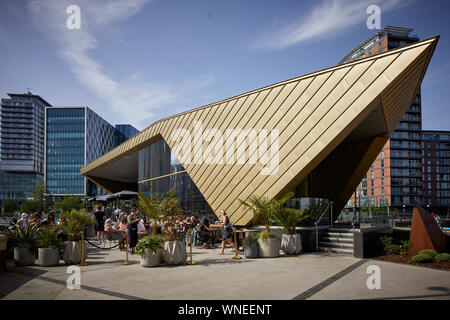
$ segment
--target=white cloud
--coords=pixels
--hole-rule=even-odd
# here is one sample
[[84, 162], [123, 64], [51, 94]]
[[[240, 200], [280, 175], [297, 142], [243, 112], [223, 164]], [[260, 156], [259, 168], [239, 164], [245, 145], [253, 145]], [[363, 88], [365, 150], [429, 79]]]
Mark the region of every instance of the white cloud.
[[[55, 42], [59, 56], [68, 64], [80, 83], [106, 102], [109, 106], [109, 110], [100, 110], [103, 117], [110, 119], [120, 119], [121, 123], [127, 122], [139, 128], [146, 127], [149, 123], [155, 109], [160, 108], [180, 98], [180, 94], [199, 89], [212, 84], [212, 75], [198, 76], [187, 80], [176, 89], [171, 85], [147, 80], [142, 73], [136, 72], [123, 79], [118, 79], [105, 71], [105, 67], [91, 56], [90, 52], [98, 47], [98, 41], [94, 36], [96, 32], [105, 30], [115, 23], [123, 21], [140, 12], [152, 0], [98, 0], [94, 1], [82, 0], [77, 1], [71, 0], [45, 0], [29, 2], [28, 8], [35, 25], [45, 34]], [[68, 15], [65, 8], [74, 3], [81, 8], [81, 30], [70, 30], [65, 26]]]
[[277, 30], [270, 32], [260, 37], [255, 43], [255, 47], [276, 50], [281, 50], [308, 40], [329, 37], [359, 23], [363, 23], [369, 16], [366, 12], [368, 6], [374, 4], [378, 5], [381, 9], [381, 22], [383, 25], [383, 13], [404, 6], [409, 5], [412, 1], [408, 0], [404, 1], [398, 0], [364, 0], [360, 1], [348, 0], [325, 0], [320, 3], [309, 12], [294, 21], [282, 26]]

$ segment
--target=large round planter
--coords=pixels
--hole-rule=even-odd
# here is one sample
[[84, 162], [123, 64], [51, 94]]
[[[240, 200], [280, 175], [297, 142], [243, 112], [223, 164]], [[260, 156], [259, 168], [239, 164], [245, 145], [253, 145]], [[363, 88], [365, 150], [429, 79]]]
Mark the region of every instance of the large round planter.
[[43, 266], [46, 267], [51, 266], [55, 266], [59, 264], [59, 253], [58, 249], [52, 248], [38, 248], [38, 262], [39, 266]]
[[183, 241], [166, 241], [164, 244], [164, 259], [167, 264], [172, 265], [176, 265], [185, 264], [186, 262], [187, 256], [186, 247]]
[[159, 265], [160, 263], [160, 254], [161, 250], [159, 250], [155, 253], [157, 254], [153, 254], [151, 250], [148, 250], [145, 254], [141, 256], [140, 264], [144, 267], [154, 267]]
[[263, 258], [269, 258], [278, 257], [280, 254], [281, 245], [281, 241], [277, 238], [270, 238], [265, 240], [259, 239], [258, 240], [258, 246], [259, 256]]
[[281, 249], [286, 255], [295, 255], [300, 253], [302, 249], [301, 239], [301, 235], [299, 234], [290, 235], [288, 234], [283, 234], [282, 236]]
[[[81, 251], [82, 243], [81, 241], [77, 242], [73, 241], [66, 241], [65, 244], [64, 242], [65, 246], [63, 253], [63, 259], [67, 265], [75, 264], [79, 264], [81, 261]], [[86, 246], [84, 246], [83, 258], [83, 262], [87, 261], [86, 260], [87, 255]]]
[[248, 246], [244, 246], [244, 256], [247, 258], [256, 258], [259, 256], [258, 251], [258, 245], [255, 243], [252, 244]]
[[34, 252], [29, 250], [28, 248], [20, 248], [16, 247], [15, 249], [14, 247], [14, 264], [18, 266], [27, 266], [34, 265], [35, 261]]

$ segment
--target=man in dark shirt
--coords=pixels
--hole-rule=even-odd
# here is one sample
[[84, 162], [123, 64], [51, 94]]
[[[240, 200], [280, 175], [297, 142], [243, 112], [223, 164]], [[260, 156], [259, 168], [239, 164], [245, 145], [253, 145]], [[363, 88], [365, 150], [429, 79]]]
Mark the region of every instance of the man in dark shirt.
[[104, 242], [104, 224], [106, 217], [105, 213], [102, 211], [100, 206], [98, 206], [97, 209], [92, 217], [93, 220], [95, 220], [95, 222], [97, 233], [97, 239], [100, 243], [100, 234], [103, 242]]

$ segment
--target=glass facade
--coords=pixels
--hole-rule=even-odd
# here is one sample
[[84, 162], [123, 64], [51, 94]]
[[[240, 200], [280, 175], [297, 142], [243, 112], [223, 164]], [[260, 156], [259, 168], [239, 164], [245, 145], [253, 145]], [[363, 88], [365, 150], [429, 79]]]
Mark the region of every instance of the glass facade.
[[1, 200], [12, 198], [18, 201], [22, 201], [32, 197], [35, 186], [38, 182], [43, 180], [44, 166], [44, 116], [45, 108], [51, 106], [49, 103], [39, 96], [28, 93], [26, 94], [8, 94], [10, 99], [1, 99], [1, 110], [0, 114], [1, 118], [0, 133], [1, 138], [0, 187], [0, 194]]
[[99, 188], [80, 174], [80, 169], [90, 162], [101, 156], [110, 150], [115, 146], [115, 128], [88, 107], [55, 107], [46, 109], [46, 181], [49, 187], [50, 192], [54, 195], [68, 195], [68, 194], [93, 196], [101, 192]]
[[47, 120], [46, 149], [47, 154], [46, 163], [46, 179], [49, 189], [52, 194], [85, 194], [85, 178], [80, 175], [80, 170], [85, 164], [85, 108], [51, 108], [47, 110]]
[[131, 125], [127, 124], [117, 124], [119, 125], [115, 125], [116, 133], [115, 131], [116, 137], [116, 146], [117, 146], [124, 142], [135, 135], [139, 133], [140, 131]]
[[191, 215], [196, 214], [200, 216], [206, 215], [213, 216], [216, 220], [215, 214], [187, 173], [163, 138], [147, 146], [139, 151], [139, 178], [138, 191], [149, 194], [150, 192], [163, 193], [174, 187], [176, 191], [176, 195], [180, 200], [180, 205], [185, 215]]

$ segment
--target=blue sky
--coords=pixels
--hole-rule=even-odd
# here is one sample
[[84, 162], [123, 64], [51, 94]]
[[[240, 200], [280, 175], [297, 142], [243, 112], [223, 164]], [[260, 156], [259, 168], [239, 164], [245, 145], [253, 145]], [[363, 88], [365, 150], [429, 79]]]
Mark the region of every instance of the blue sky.
[[[367, 7], [374, 3], [381, 7], [381, 27], [388, 25], [414, 28], [413, 33], [424, 39], [439, 34], [441, 38], [422, 85], [423, 128], [430, 130], [450, 130], [450, 91], [448, 87], [450, 80], [450, 1], [388, 0], [380, 1], [328, 0], [303, 1], [225, 0], [79, 0], [1, 0], [0, 6], [0, 96], [5, 97], [7, 92], [22, 93], [28, 88], [54, 105], [87, 105], [111, 123], [130, 123], [141, 129], [161, 118], [283, 80], [335, 65], [350, 50], [377, 31], [366, 28]], [[81, 30], [70, 30], [66, 28], [67, 8], [72, 3], [81, 8]]]

